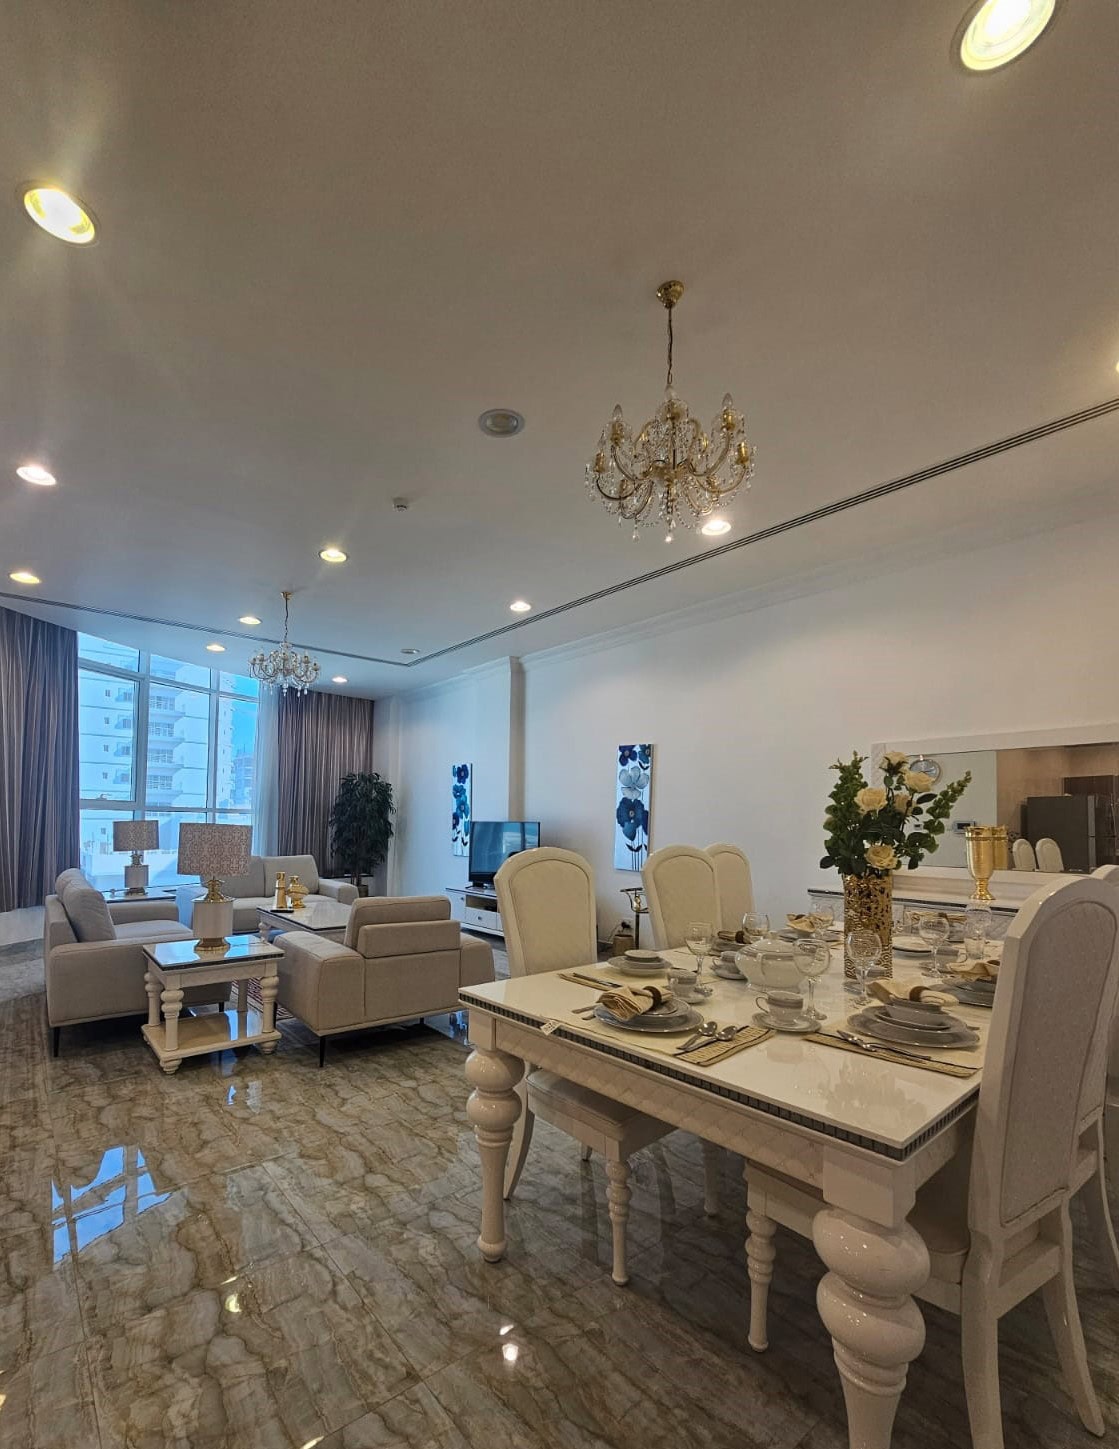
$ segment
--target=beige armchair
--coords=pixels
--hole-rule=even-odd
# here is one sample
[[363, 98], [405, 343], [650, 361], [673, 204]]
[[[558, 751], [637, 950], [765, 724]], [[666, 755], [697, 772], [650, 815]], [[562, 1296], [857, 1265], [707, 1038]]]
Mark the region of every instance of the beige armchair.
[[306, 931], [286, 932], [275, 938], [285, 954], [278, 964], [279, 985], [277, 1001], [319, 1036], [320, 1067], [324, 1062], [328, 1036], [458, 1010], [459, 988], [494, 980], [493, 954], [488, 943], [461, 935], [459, 923], [450, 919], [450, 903], [445, 896], [362, 899], [354, 904], [342, 944]]

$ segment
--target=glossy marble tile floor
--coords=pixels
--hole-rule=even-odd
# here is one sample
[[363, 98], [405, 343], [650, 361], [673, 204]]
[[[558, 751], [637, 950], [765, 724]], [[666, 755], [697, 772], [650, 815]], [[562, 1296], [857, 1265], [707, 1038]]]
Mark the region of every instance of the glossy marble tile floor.
[[[807, 1244], [783, 1233], [771, 1309], [772, 1349], [761, 1357], [745, 1348], [744, 1194], [737, 1160], [726, 1157], [721, 1214], [703, 1218], [699, 1144], [677, 1133], [635, 1159], [630, 1287], [612, 1287], [602, 1161], [582, 1165], [571, 1141], [541, 1125], [510, 1219], [508, 1260], [488, 1267], [476, 1253], [480, 1172], [465, 1114], [464, 1043], [427, 1026], [373, 1033], [334, 1045], [324, 1071], [299, 1023], [288, 1022], [274, 1058], [250, 1052], [196, 1060], [164, 1078], [131, 1021], [65, 1032], [61, 1059], [48, 1055], [41, 993], [0, 998], [0, 1445], [13, 1449], [463, 1449], [672, 1449], [841, 1448], [847, 1443], [839, 1384], [813, 1302], [819, 1265]], [[1001, 1359], [1008, 1449], [1088, 1445], [1059, 1379], [1038, 1301], [1004, 1318]], [[897, 1449], [968, 1445], [955, 1320], [928, 1308], [929, 1347], [913, 1369], [894, 1438]], [[1119, 1444], [1119, 1299], [1105, 1290], [1081, 1239], [1080, 1294], [1094, 1375], [1113, 1444]]]

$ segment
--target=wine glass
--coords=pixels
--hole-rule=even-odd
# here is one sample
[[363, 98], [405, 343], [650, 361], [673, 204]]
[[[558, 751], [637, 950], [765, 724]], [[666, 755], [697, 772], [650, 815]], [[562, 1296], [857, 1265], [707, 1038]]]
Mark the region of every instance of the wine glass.
[[984, 956], [993, 921], [993, 913], [988, 907], [970, 905], [966, 908], [964, 933], [966, 953], [969, 959], [978, 960]]
[[809, 1018], [819, 1021], [825, 1021], [828, 1015], [815, 1007], [815, 981], [826, 973], [830, 964], [830, 948], [827, 943], [816, 938], [805, 938], [795, 943], [794, 952], [797, 968], [808, 984], [808, 1003], [805, 1013]]
[[690, 923], [687, 927], [685, 935], [685, 945], [696, 959], [697, 985], [699, 985], [702, 971], [703, 960], [710, 950], [712, 945], [713, 929], [710, 922], [702, 921]]
[[925, 911], [918, 919], [918, 934], [923, 942], [931, 948], [931, 961], [930, 974], [935, 977], [939, 974], [938, 955], [940, 948], [948, 940], [950, 933], [950, 924], [944, 914]]
[[827, 899], [816, 900], [810, 897], [808, 916], [813, 925], [818, 936], [823, 937], [834, 924], [835, 920], [835, 912], [833, 904]]
[[748, 911], [743, 915], [742, 922], [743, 933], [749, 941], [756, 942], [768, 937], [770, 930], [769, 918], [765, 913], [756, 911]]
[[855, 929], [848, 933], [846, 940], [848, 952], [854, 965], [859, 986], [859, 1005], [866, 1006], [869, 1000], [866, 983], [869, 971], [880, 959], [882, 952], [882, 944], [877, 932], [865, 929]]

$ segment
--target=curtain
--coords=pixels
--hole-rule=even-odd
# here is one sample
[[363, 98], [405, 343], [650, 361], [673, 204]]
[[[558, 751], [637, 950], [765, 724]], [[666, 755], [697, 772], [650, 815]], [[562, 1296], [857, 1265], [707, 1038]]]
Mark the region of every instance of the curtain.
[[313, 854], [321, 874], [329, 877], [334, 868], [329, 843], [329, 817], [341, 778], [349, 772], [368, 772], [373, 770], [373, 701], [312, 691], [302, 695], [291, 692], [281, 695], [279, 703], [279, 791], [278, 828], [280, 854]]
[[276, 691], [262, 685], [259, 691], [254, 753], [254, 785], [252, 818], [253, 830], [253, 853], [260, 855], [274, 855], [279, 853], [278, 816], [279, 790], [279, 696]]
[[79, 812], [77, 632], [7, 609], [0, 609], [0, 912], [40, 904], [53, 889], [57, 873], [79, 864]]

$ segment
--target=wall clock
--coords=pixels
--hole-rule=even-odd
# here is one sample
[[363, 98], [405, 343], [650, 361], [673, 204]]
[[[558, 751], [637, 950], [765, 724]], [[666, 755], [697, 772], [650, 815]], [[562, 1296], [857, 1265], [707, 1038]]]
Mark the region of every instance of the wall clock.
[[942, 768], [936, 760], [922, 755], [911, 761], [910, 769], [914, 771], [921, 771], [928, 775], [933, 785], [937, 784], [942, 772]]

